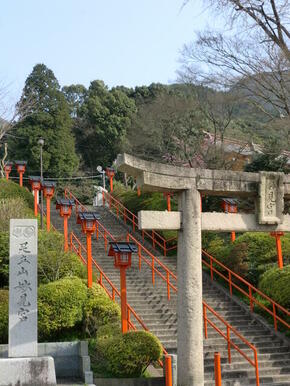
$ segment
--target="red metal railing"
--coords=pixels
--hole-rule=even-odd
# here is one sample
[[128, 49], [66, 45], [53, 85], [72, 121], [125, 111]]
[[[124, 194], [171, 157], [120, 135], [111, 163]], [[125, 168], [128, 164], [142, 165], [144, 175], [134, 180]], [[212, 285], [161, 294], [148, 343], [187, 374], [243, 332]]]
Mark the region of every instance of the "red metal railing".
[[[289, 324], [285, 319], [290, 316], [290, 312], [255, 287], [240, 276], [232, 271], [209, 254], [204, 249], [202, 252], [203, 256], [209, 259], [209, 262], [202, 258], [203, 265], [209, 267], [212, 281], [214, 277], [213, 274], [214, 272], [229, 283], [230, 294], [232, 295], [232, 288], [235, 288], [249, 299], [250, 307], [251, 311], [254, 311], [254, 305], [261, 308], [273, 317], [273, 322], [276, 332], [278, 328], [278, 322], [281, 322], [285, 327], [290, 328]], [[118, 217], [120, 213], [128, 219], [128, 212], [131, 217], [130, 221], [134, 223], [133, 231], [136, 232], [138, 228], [138, 217], [131, 212], [121, 203], [109, 193], [103, 193], [103, 206], [107, 203], [110, 209], [115, 209]], [[166, 276], [168, 292], [168, 299], [170, 299], [170, 288], [175, 289], [177, 282], [177, 277], [163, 264]], [[166, 240], [155, 231], [151, 231], [154, 232], [154, 240], [159, 238], [163, 242], [157, 244], [164, 252], [165, 257], [169, 250], [175, 249], [176, 246], [167, 249], [167, 243], [175, 239], [175, 238]], [[141, 245], [141, 249], [152, 261], [151, 266], [154, 267], [153, 255], [145, 248]], [[270, 309], [253, 295], [258, 294], [262, 298], [270, 303]], [[143, 241], [144, 243], [144, 233], [149, 239], [153, 240], [150, 232], [142, 231]], [[246, 286], [247, 291], [240, 287], [237, 282], [240, 282], [240, 284]], [[162, 265], [162, 264], [155, 256], [156, 265]], [[139, 256], [139, 262], [143, 259], [147, 265], [151, 265], [141, 256], [141, 259]], [[213, 263], [221, 268], [223, 272], [221, 272], [216, 268], [215, 268]], [[175, 284], [174, 288], [170, 282], [170, 279], [174, 279]], [[140, 243], [130, 235], [130, 238], [139, 245]], [[152, 277], [155, 271], [159, 275], [156, 270], [152, 267]], [[224, 275], [223, 271], [226, 271], [226, 275]], [[278, 312], [281, 315], [277, 315]]]
[[[124, 206], [124, 205], [109, 193], [103, 191], [103, 206], [108, 205], [110, 210], [114, 210], [118, 218], [122, 218], [125, 224], [131, 225], [134, 233], [138, 228], [138, 217]], [[164, 256], [166, 256], [168, 252], [177, 248], [177, 245], [169, 246], [168, 245], [172, 240], [176, 240], [176, 238], [166, 239], [162, 237], [159, 233], [153, 230], [151, 231], [142, 230], [143, 243], [145, 238], [145, 237], [152, 242], [152, 245], [155, 250], [157, 245], [163, 252]]]
[[[202, 261], [204, 265], [209, 268], [210, 272], [211, 280], [215, 279], [214, 278], [214, 273], [216, 274], [227, 282], [228, 282], [230, 294], [232, 295], [233, 291], [233, 287], [249, 299], [250, 306], [250, 310], [253, 312], [255, 305], [261, 308], [273, 317], [274, 327], [277, 332], [278, 322], [279, 322], [285, 326], [285, 327], [290, 328], [289, 322], [288, 324], [285, 319], [290, 316], [290, 312], [269, 297], [240, 276], [231, 270], [212, 256], [203, 250], [202, 252], [204, 259], [203, 257]], [[269, 308], [255, 297], [255, 293], [263, 299], [270, 303], [271, 308]], [[241, 283], [245, 287], [243, 288], [241, 287]], [[219, 266], [221, 270], [217, 270]], [[283, 314], [284, 320], [282, 317]], [[278, 312], [280, 316], [277, 314]], [[246, 288], [247, 290], [243, 289]]]
[[[259, 386], [259, 374], [257, 352], [255, 346], [250, 343], [233, 327], [228, 323], [216, 312], [208, 305], [203, 301], [203, 312], [204, 326], [204, 330], [205, 340], [208, 336], [207, 325], [208, 324], [213, 327], [227, 342], [228, 362], [231, 363], [231, 346], [237, 351], [255, 368], [256, 382], [256, 386]], [[253, 354], [253, 359], [247, 355], [245, 351], [240, 348], [231, 338], [231, 334], [234, 334], [235, 338], [237, 338], [244, 344], [252, 350]], [[214, 323], [208, 319], [207, 315], [207, 311], [210, 311], [219, 321], [223, 323], [226, 328], [226, 332], [224, 332]]]
[[[203, 313], [205, 337], [207, 339], [207, 323], [211, 326], [227, 341], [228, 349], [228, 360], [231, 364], [231, 347], [238, 351], [255, 369], [256, 377], [256, 386], [259, 386], [259, 377], [257, 353], [256, 348], [250, 343], [240, 334], [216, 312], [208, 305], [203, 300]], [[127, 237], [127, 241], [131, 240], [137, 244], [138, 248], [139, 270], [141, 269], [142, 261], [149, 267], [151, 268], [152, 278], [152, 284], [155, 285], [155, 276], [156, 274], [167, 283], [167, 296], [170, 300], [170, 288], [176, 292], [177, 292], [177, 287], [170, 282], [171, 277], [177, 284], [177, 277], [158, 259], [130, 234], [128, 232]], [[246, 353], [233, 342], [230, 335], [231, 331], [246, 345], [254, 351], [254, 360], [248, 357]], [[208, 318], [207, 310], [209, 312], [226, 326], [227, 332], [226, 334], [221, 331], [212, 320]], [[101, 234], [104, 239], [105, 247], [106, 249], [107, 234], [113, 240], [115, 240], [113, 236], [106, 229], [103, 225], [98, 222], [100, 228], [102, 229]], [[140, 319], [132, 309], [129, 305], [129, 308], [136, 320], [136, 315]], [[70, 195], [70, 198], [76, 199], [70, 191], [65, 192]], [[160, 272], [158, 268], [165, 270], [165, 275]], [[77, 200], [79, 205], [84, 209], [86, 208]], [[144, 323], [140, 323], [143, 328], [147, 330], [146, 326], [144, 326]], [[131, 325], [130, 317], [129, 315], [128, 320], [129, 325]], [[113, 292], [112, 296], [107, 292], [111, 299], [113, 299]], [[102, 270], [97, 266], [97, 270]], [[102, 286], [102, 281], [98, 281]], [[99, 228], [98, 235], [101, 233]], [[165, 354], [167, 352], [163, 349]], [[145, 253], [148, 257], [144, 256]], [[147, 260], [149, 256], [150, 260]]]

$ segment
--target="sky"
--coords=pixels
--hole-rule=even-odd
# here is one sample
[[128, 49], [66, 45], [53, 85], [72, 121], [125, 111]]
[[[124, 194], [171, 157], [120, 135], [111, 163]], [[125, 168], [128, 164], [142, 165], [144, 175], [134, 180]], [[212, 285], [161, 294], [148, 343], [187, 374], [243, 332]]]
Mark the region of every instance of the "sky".
[[190, 0], [186, 6], [182, 8], [183, 0], [40, 0], [2, 0], [0, 11], [0, 40], [1, 48], [0, 71], [0, 83], [7, 88], [9, 97], [18, 99], [27, 77], [36, 63], [43, 63], [52, 69], [61, 86], [80, 83], [88, 87], [91, 80], [101, 79], [110, 87], [117, 85], [132, 87], [139, 85], [148, 85], [153, 82], [172, 83], [176, 78], [176, 71], [180, 65], [178, 61], [182, 46], [193, 39], [196, 31], [206, 28], [214, 19], [210, 18], [202, 5], [202, 0]]

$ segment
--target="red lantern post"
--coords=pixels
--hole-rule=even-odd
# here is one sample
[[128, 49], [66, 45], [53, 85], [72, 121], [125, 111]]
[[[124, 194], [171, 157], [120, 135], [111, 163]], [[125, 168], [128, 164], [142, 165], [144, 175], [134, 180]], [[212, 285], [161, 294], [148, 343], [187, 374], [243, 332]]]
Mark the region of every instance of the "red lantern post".
[[280, 236], [284, 236], [284, 232], [280, 231], [275, 231], [277, 232], [271, 232], [270, 235], [274, 237], [275, 237], [276, 241], [277, 256], [278, 260], [278, 266], [281, 270], [283, 268], [283, 264], [282, 249]]
[[34, 215], [37, 216], [38, 212], [38, 199], [37, 201], [38, 196], [38, 192], [41, 190], [41, 186], [40, 177], [36, 176], [29, 176], [29, 182], [31, 186], [32, 191], [34, 192]]
[[47, 228], [48, 233], [50, 230], [50, 205], [51, 199], [53, 196], [55, 189], [55, 183], [50, 181], [43, 181], [41, 185], [42, 191], [43, 189], [44, 196], [46, 199], [46, 210]]
[[110, 242], [110, 248], [107, 256], [114, 256], [114, 265], [116, 268], [120, 268], [120, 275], [121, 297], [121, 329], [122, 333], [126, 333], [128, 330], [127, 307], [126, 282], [126, 269], [131, 267], [131, 257], [132, 253], [138, 253], [138, 248], [134, 243], [124, 242]]
[[[222, 200], [222, 207], [225, 213], [237, 213], [238, 211], [237, 205], [237, 201], [234, 199], [225, 198], [223, 199]], [[236, 238], [236, 234], [233, 230], [231, 233], [231, 241], [234, 242]]]
[[9, 175], [12, 169], [13, 163], [14, 162], [7, 161], [4, 166], [4, 168], [6, 180], [9, 180]]
[[75, 205], [74, 200], [66, 199], [58, 199], [56, 202], [56, 209], [60, 209], [60, 216], [63, 217], [64, 221], [64, 240], [65, 238], [64, 246], [64, 250], [67, 251], [68, 251], [68, 219], [71, 215], [72, 207], [73, 206]]
[[171, 209], [171, 198], [173, 195], [172, 193], [166, 192], [167, 193], [163, 193], [163, 194], [167, 201], [167, 209], [170, 213]]
[[19, 175], [19, 184], [22, 188], [23, 184], [23, 174], [24, 174], [26, 169], [27, 161], [21, 161], [17, 160], [19, 161], [15, 161], [15, 166], [16, 164], [17, 171]]
[[77, 220], [77, 223], [82, 225], [82, 231], [86, 234], [87, 248], [87, 284], [88, 288], [91, 288], [93, 279], [92, 278], [92, 258], [91, 237], [94, 232], [95, 232], [96, 228], [96, 221], [100, 219], [100, 215], [98, 213], [94, 212], [79, 212]]
[[106, 168], [106, 174], [107, 176], [110, 180], [110, 192], [114, 191], [113, 190], [113, 178], [115, 174], [115, 170], [112, 168]]

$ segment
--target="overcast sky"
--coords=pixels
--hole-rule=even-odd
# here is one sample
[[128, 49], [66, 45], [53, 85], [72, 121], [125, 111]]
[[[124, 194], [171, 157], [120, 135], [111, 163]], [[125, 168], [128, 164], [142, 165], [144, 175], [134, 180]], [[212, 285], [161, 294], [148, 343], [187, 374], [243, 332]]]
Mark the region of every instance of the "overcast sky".
[[178, 65], [179, 51], [184, 44], [192, 40], [195, 32], [213, 24], [214, 19], [210, 19], [208, 14], [202, 7], [202, 0], [191, 0], [187, 6], [182, 8], [183, 0], [17, 0], [1, 1], [0, 24], [1, 54], [0, 65], [0, 82], [9, 86], [9, 93], [15, 98], [19, 97], [26, 78], [36, 63], [43, 63], [51, 68], [62, 86], [74, 83], [81, 83], [88, 87], [90, 80], [101, 79], [109, 86], [120, 85], [131, 86], [149, 84], [153, 82], [169, 83], [175, 81]]

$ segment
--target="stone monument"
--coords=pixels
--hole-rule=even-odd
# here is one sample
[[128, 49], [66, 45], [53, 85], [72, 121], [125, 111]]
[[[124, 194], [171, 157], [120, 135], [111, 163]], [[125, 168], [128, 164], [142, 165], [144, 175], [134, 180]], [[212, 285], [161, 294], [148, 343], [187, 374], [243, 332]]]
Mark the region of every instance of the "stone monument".
[[[290, 214], [283, 215], [284, 199], [290, 199], [290, 176], [279, 173], [266, 172], [254, 173], [185, 168], [145, 161], [127, 154], [120, 154], [116, 161], [118, 170], [136, 178], [138, 187], [142, 187], [142, 191], [175, 192], [178, 196], [178, 212], [141, 211], [138, 215], [140, 229], [178, 229], [178, 252], [177, 261], [178, 283], [178, 303], [177, 307], [178, 319], [177, 354], [177, 386], [204, 386], [202, 296], [201, 230], [220, 232], [273, 231], [290, 231]], [[225, 197], [251, 197], [256, 203], [257, 214], [227, 213], [201, 213], [201, 194]]]
[[38, 357], [37, 348], [37, 235], [38, 229], [37, 224], [37, 220], [31, 219], [10, 219], [10, 249], [9, 272], [9, 333], [8, 358], [0, 359], [0, 386], [19, 386], [23, 385], [28, 386], [55, 386], [56, 384], [54, 361], [52, 357]]

